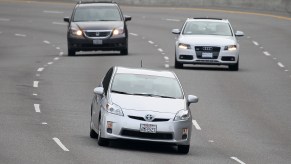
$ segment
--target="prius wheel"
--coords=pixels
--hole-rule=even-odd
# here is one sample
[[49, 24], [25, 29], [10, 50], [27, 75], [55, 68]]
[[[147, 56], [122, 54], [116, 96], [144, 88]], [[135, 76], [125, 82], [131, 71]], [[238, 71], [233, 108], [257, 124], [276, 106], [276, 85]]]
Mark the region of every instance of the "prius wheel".
[[190, 147], [190, 145], [178, 145], [178, 152], [182, 154], [188, 154]]
[[101, 127], [99, 122], [98, 129], [98, 145], [101, 146], [108, 146], [109, 145], [109, 141], [107, 139], [100, 137], [102, 136], [101, 133]]
[[95, 132], [96, 131], [92, 129], [92, 119], [91, 117], [90, 128], [90, 137], [95, 139], [98, 138], [98, 134]]

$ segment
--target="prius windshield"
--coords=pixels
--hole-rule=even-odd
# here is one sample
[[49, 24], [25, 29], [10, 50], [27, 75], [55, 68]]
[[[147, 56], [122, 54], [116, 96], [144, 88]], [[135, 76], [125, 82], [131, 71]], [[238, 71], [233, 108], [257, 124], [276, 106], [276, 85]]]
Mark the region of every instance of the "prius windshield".
[[183, 98], [183, 93], [179, 83], [176, 78], [172, 78], [157, 76], [146, 75], [134, 74], [116, 74], [113, 80], [112, 86], [111, 88], [111, 92], [115, 93], [126, 94], [134, 95], [147, 96], [157, 97], [170, 98], [179, 98], [177, 99]]
[[186, 35], [217, 35], [228, 36], [232, 36], [232, 32], [230, 27], [228, 23], [224, 22], [220, 22], [202, 21], [191, 21], [187, 22], [183, 31], [183, 34]]

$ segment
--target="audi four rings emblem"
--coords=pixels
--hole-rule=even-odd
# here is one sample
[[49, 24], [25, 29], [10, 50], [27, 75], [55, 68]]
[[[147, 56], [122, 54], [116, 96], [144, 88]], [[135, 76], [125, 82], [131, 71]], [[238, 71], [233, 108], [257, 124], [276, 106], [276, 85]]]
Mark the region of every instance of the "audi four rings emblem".
[[148, 114], [143, 118], [147, 121], [153, 121], [154, 117], [153, 115], [149, 114]]
[[210, 51], [214, 49], [211, 47], [203, 47], [204, 52], [205, 51]]

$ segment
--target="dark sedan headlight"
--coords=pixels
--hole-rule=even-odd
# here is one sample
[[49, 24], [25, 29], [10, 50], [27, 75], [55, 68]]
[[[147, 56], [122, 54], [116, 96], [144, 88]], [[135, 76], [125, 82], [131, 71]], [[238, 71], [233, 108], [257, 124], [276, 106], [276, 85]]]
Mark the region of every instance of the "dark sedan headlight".
[[174, 119], [174, 121], [185, 121], [189, 119], [190, 117], [190, 111], [188, 110], [183, 110], [185, 109], [178, 111]]
[[122, 111], [121, 107], [115, 104], [107, 104], [106, 107], [106, 111], [109, 113], [118, 115], [123, 116], [124, 115]]
[[191, 46], [189, 44], [179, 43], [178, 46], [180, 49], [191, 49]]
[[118, 27], [120, 28], [116, 28], [114, 29], [112, 34], [114, 35], [112, 36], [117, 36], [123, 34], [124, 32], [124, 28], [122, 27]]
[[233, 51], [237, 50], [237, 45], [227, 45], [229, 46], [225, 46], [224, 50]]
[[81, 31], [78, 26], [74, 24], [72, 24], [69, 31], [71, 36], [78, 37], [82, 37], [83, 35], [82, 29]]

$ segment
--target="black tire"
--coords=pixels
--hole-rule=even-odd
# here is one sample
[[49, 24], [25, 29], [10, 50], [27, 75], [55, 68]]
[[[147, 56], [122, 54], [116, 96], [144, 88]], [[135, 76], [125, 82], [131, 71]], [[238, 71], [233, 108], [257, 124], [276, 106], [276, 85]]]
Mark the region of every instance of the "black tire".
[[183, 68], [183, 64], [177, 61], [176, 56], [175, 57], [175, 68], [179, 68], [179, 69]]
[[98, 138], [98, 134], [91, 128], [90, 129], [90, 137], [95, 139]]
[[128, 48], [121, 50], [120, 53], [122, 55], [128, 55]]
[[190, 147], [190, 145], [178, 145], [178, 152], [181, 154], [188, 154]]
[[236, 64], [232, 65], [229, 65], [228, 67], [230, 71], [238, 71], [239, 69], [239, 59]]
[[98, 139], [98, 145], [101, 146], [108, 146], [109, 145], [109, 141], [106, 139], [101, 137], [101, 132], [100, 128], [101, 130], [100, 124], [99, 122], [98, 129], [98, 136], [97, 141]]
[[75, 50], [68, 48], [68, 56], [75, 56], [76, 52]]

